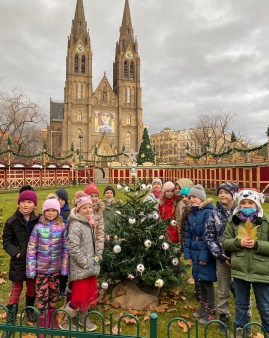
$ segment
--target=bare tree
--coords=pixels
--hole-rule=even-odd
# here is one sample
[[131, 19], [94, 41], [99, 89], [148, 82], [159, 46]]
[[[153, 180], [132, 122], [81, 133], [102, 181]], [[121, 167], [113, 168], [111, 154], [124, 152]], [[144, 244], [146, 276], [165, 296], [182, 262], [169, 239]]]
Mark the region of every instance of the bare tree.
[[[234, 128], [234, 122], [238, 116], [236, 113], [229, 111], [225, 111], [221, 110], [216, 112], [212, 112], [208, 114], [201, 114], [195, 122], [195, 128], [191, 132], [191, 137], [194, 142], [196, 146], [196, 150], [198, 149], [202, 152], [209, 150], [214, 153], [219, 154], [227, 151], [230, 146], [231, 148], [231, 134]], [[242, 132], [235, 132], [236, 140], [236, 145], [242, 145], [248, 141]]]
[[28, 96], [24, 94], [21, 88], [15, 88], [11, 94], [0, 92], [0, 151], [7, 149], [7, 137], [9, 136], [12, 142], [12, 149], [20, 154], [32, 154], [39, 151], [40, 147], [40, 128], [45, 122], [45, 116], [39, 104], [32, 101]]

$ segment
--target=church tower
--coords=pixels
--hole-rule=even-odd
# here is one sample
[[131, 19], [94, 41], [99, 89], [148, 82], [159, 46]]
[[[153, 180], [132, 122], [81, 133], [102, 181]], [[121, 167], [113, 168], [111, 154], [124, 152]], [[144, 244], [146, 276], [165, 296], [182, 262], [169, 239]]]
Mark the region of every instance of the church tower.
[[[140, 79], [140, 59], [138, 53], [138, 44], [134, 36], [128, 0], [125, 0], [125, 4], [120, 32], [119, 40], [116, 45], [115, 60], [113, 67], [113, 87], [109, 82], [105, 72], [96, 89], [93, 89], [92, 80], [92, 58], [91, 43], [84, 12], [83, 0], [77, 0], [74, 19], [72, 21], [71, 33], [68, 39], [66, 65], [66, 77], [64, 93], [64, 104], [51, 100], [50, 119], [50, 126], [48, 130], [48, 143], [53, 155], [65, 157], [71, 153], [71, 143], [82, 156], [84, 160], [97, 162], [105, 158], [101, 156], [95, 156], [95, 148], [98, 155], [112, 156], [121, 152], [124, 147], [127, 153], [131, 150], [138, 151], [142, 138], [143, 129], [142, 120], [141, 92]], [[123, 165], [126, 159], [123, 155], [119, 160]]]

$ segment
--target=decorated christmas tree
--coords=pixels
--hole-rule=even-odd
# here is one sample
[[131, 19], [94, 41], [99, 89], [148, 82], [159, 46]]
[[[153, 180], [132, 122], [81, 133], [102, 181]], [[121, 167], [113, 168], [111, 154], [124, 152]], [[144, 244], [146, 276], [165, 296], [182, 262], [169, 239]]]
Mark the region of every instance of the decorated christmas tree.
[[[134, 187], [120, 183], [116, 186], [119, 190], [124, 189], [124, 192], [128, 195], [127, 202], [118, 207], [115, 220], [112, 227], [114, 232], [106, 236], [105, 248], [103, 256], [102, 271], [103, 269], [102, 287], [107, 287], [107, 281], [112, 282], [118, 281], [122, 282], [130, 280], [134, 281], [140, 287], [150, 286], [163, 287], [161, 286], [171, 287], [180, 285], [185, 268], [184, 264], [179, 261], [179, 244], [175, 243], [169, 242], [166, 229], [171, 220], [160, 220], [159, 215], [154, 207], [154, 203], [150, 202], [142, 203], [148, 191], [152, 189], [152, 185], [140, 184], [138, 180]], [[172, 225], [177, 226], [175, 221], [171, 221]]]
[[154, 158], [155, 154], [151, 146], [147, 128], [144, 128], [143, 135], [142, 139], [143, 139], [142, 143], [141, 143], [137, 159], [137, 163], [139, 164], [143, 164], [145, 162], [149, 162], [154, 163]]

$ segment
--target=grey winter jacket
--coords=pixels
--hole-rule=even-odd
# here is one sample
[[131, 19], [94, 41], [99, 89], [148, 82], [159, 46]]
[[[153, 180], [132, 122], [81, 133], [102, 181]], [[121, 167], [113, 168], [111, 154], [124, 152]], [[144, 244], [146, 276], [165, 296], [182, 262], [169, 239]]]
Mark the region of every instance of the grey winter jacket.
[[[96, 238], [94, 232], [94, 226], [90, 225], [86, 220], [82, 221], [76, 216], [75, 209], [72, 209], [67, 221], [69, 229], [68, 236], [68, 247], [70, 258], [70, 281], [81, 280], [94, 275], [98, 275], [100, 271], [100, 264], [102, 257], [98, 251]], [[99, 262], [95, 262], [96, 260], [95, 258], [99, 259]]]

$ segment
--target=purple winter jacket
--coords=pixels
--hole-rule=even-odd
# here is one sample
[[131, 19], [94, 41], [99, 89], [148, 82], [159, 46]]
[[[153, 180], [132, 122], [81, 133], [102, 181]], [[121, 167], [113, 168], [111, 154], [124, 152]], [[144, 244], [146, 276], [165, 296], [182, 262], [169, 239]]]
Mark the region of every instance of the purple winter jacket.
[[31, 234], [28, 244], [26, 260], [26, 276], [29, 278], [34, 278], [38, 274], [50, 274], [59, 272], [63, 275], [68, 275], [69, 273], [68, 241], [67, 230], [65, 224], [59, 225], [56, 221], [52, 221], [45, 224], [40, 223], [36, 224]]

